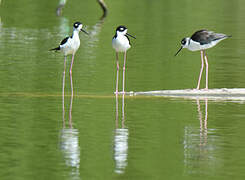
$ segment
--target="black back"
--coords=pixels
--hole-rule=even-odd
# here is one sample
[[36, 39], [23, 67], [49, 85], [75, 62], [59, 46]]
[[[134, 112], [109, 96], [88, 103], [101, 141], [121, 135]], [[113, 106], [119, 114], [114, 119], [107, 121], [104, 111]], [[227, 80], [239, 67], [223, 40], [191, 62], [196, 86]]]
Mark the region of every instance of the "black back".
[[196, 32], [191, 36], [191, 38], [192, 40], [198, 42], [202, 45], [210, 43], [210, 42], [224, 38], [226, 36], [223, 34], [217, 34], [211, 31], [205, 30], [200, 30]]
[[64, 38], [61, 42], [60, 45], [62, 45], [66, 43], [68, 41], [69, 37]]

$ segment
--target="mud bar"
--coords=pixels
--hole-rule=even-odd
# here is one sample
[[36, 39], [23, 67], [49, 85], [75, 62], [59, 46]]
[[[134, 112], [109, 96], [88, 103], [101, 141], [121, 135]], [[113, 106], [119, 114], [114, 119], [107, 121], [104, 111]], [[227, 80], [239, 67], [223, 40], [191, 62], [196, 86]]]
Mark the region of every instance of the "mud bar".
[[[153, 96], [172, 97], [192, 98], [202, 98], [221, 99], [228, 99], [241, 100], [245, 100], [245, 88], [223, 88], [219, 89], [207, 89], [209, 90], [203, 89], [199, 90], [193, 89], [173, 90], [161, 90], [153, 91], [137, 92], [129, 91], [131, 92], [126, 92], [126, 95], [135, 96]], [[123, 94], [121, 93], [120, 93], [118, 94]]]

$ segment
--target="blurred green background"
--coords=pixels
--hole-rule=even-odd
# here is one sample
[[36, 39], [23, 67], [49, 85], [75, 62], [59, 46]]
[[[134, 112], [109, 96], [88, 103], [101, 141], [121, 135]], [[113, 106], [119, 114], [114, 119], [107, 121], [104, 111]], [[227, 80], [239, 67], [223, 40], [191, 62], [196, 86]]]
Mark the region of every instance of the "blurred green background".
[[[167, 89], [183, 89], [196, 87], [200, 66], [200, 53], [183, 50], [177, 57], [173, 56], [180, 46], [180, 39], [190, 36], [197, 30], [204, 28], [233, 36], [207, 51], [209, 59], [209, 88], [245, 88], [245, 48], [245, 1], [239, 0], [230, 1], [218, 0], [213, 1], [187, 0], [134, 0], [106, 0], [108, 16], [101, 21], [102, 11], [96, 1], [67, 0], [60, 17], [55, 14], [60, 1], [2, 0], [0, 6], [0, 175], [1, 179], [133, 179], [231, 179], [245, 179], [244, 158], [245, 147], [243, 143], [244, 138], [245, 116], [243, 101], [229, 101], [195, 100], [153, 97], [125, 97], [125, 106], [122, 111], [122, 98], [118, 98], [118, 116], [116, 100], [113, 95], [115, 88], [116, 68], [115, 53], [111, 46], [111, 41], [117, 25], [127, 25], [129, 33], [137, 37], [131, 41], [132, 47], [127, 53], [126, 91], [145, 91]], [[65, 123], [62, 119], [62, 92], [63, 54], [47, 51], [57, 46], [64, 37], [72, 34], [72, 26], [75, 21], [81, 21], [91, 36], [80, 33], [81, 45], [76, 54], [73, 70], [74, 95], [72, 114], [72, 124], [73, 128], [69, 128], [70, 89], [67, 75], [65, 104], [66, 114]], [[120, 64], [122, 68], [122, 54]], [[203, 80], [201, 86], [205, 85]]]

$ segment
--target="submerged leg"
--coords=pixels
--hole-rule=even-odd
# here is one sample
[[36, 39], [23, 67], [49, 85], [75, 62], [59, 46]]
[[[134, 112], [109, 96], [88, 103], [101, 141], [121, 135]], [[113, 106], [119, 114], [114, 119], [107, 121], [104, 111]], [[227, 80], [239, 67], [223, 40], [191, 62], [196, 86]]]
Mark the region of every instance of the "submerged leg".
[[67, 56], [65, 56], [64, 61], [64, 65], [63, 80], [62, 95], [62, 101], [63, 115], [63, 121], [65, 121], [65, 112], [64, 97], [65, 83], [65, 79], [66, 65], [66, 60]]
[[75, 55], [73, 52], [72, 59], [70, 69], [70, 74], [71, 88], [71, 99], [70, 103], [69, 116], [69, 125], [71, 129], [72, 127], [72, 110], [73, 96], [73, 89], [72, 74], [72, 69], [74, 61], [74, 55]]
[[116, 91], [115, 93], [117, 96], [118, 92], [118, 86], [119, 72], [119, 63], [118, 56], [118, 52], [116, 52], [116, 56], [117, 70], [116, 83]]
[[72, 128], [72, 111], [73, 97], [73, 93], [72, 93], [70, 101], [69, 115], [69, 127]]
[[125, 94], [123, 94], [122, 99], [122, 128], [124, 128], [125, 120], [125, 113], [124, 108], [125, 110], [125, 105], [124, 98]]
[[201, 79], [204, 66], [203, 53], [202, 49], [200, 52], [201, 54], [201, 67], [199, 76], [197, 88], [195, 89], [199, 90], [200, 86], [200, 83]]
[[208, 60], [206, 52], [204, 50], [204, 55], [206, 67], [206, 88], [204, 89], [208, 90]]
[[125, 50], [124, 56], [124, 60], [123, 73], [123, 92], [121, 93], [125, 94], [125, 72], [126, 66], [125, 68], [126, 64], [126, 52]]
[[115, 124], [116, 126], [116, 130], [118, 127], [118, 94], [116, 94], [116, 120]]

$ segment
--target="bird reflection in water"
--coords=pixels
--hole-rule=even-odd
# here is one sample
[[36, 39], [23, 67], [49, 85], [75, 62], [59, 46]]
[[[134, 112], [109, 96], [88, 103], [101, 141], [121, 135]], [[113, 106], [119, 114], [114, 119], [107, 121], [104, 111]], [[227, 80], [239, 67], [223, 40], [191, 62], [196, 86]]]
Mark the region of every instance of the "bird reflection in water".
[[2, 25], [1, 16], [0, 19], [0, 30], [1, 32]]
[[184, 155], [185, 173], [190, 174], [206, 174], [207, 172], [210, 174], [215, 173], [217, 165], [220, 163], [216, 156], [216, 151], [218, 147], [218, 143], [219, 139], [218, 138], [215, 134], [216, 129], [214, 129], [208, 128], [208, 100], [206, 97], [203, 101], [204, 105], [205, 103], [205, 108], [204, 115], [201, 106], [200, 99], [196, 99], [198, 117], [199, 121], [199, 125], [197, 129], [197, 127], [187, 126], [185, 127], [184, 136]]
[[86, 62], [91, 63], [91, 66], [95, 66], [93, 65], [96, 64], [94, 61], [90, 61], [96, 59], [96, 53], [99, 40], [99, 35], [103, 26], [105, 20], [107, 15], [107, 7], [104, 1], [102, 0], [97, 0], [98, 3], [103, 11], [103, 13], [99, 20], [91, 27], [87, 27], [91, 30], [88, 31], [90, 32], [89, 39], [84, 42], [85, 44], [84, 46], [85, 52], [83, 53], [87, 54], [84, 56], [88, 57], [89, 61]]
[[[2, 23], [1, 18], [0, 16], [0, 31], [1, 29]], [[1, 0], [0, 1], [0, 6], [1, 4]]]
[[207, 143], [207, 134], [208, 136], [207, 130], [208, 132], [207, 128], [208, 112], [208, 99], [205, 99], [205, 116], [203, 120], [203, 118], [200, 106], [200, 101], [201, 100], [197, 99], [197, 108], [199, 116], [200, 124], [200, 146], [205, 146]]
[[125, 114], [124, 110], [125, 106], [124, 99], [124, 95], [123, 93], [122, 100], [122, 114], [121, 125], [119, 125], [119, 121], [118, 116], [119, 116], [118, 105], [118, 95], [116, 95], [116, 123], [114, 139], [114, 151], [115, 169], [115, 173], [119, 174], [123, 174], [127, 165], [128, 149], [128, 139], [129, 133], [127, 128], [125, 128]]
[[[73, 128], [72, 121], [72, 112], [73, 96], [73, 92], [70, 98], [69, 117], [69, 121], [67, 122], [66, 123], [65, 116], [63, 116], [63, 128], [61, 129], [60, 142], [60, 146], [61, 150], [63, 153], [66, 166], [71, 167], [72, 169], [70, 175], [71, 179], [80, 179], [80, 173], [79, 169], [80, 165], [80, 155], [79, 136], [79, 132], [77, 129]], [[65, 110], [63, 107], [63, 115], [65, 114]], [[64, 96], [62, 99], [64, 100]]]

